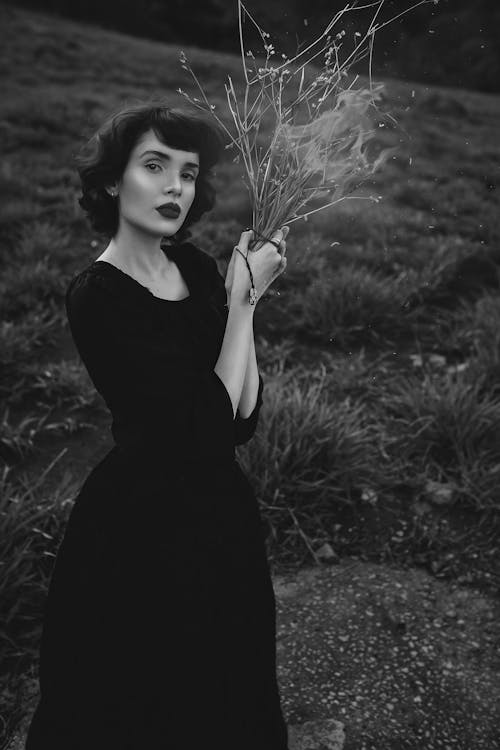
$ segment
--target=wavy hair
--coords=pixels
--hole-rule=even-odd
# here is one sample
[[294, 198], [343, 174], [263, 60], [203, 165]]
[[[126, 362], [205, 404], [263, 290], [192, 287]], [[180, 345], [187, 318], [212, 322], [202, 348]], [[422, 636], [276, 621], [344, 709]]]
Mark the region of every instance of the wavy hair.
[[211, 182], [213, 166], [221, 159], [224, 146], [221, 130], [211, 121], [197, 113], [170, 107], [164, 102], [143, 102], [132, 106], [123, 107], [111, 114], [84, 145], [75, 159], [81, 183], [82, 194], [78, 202], [86, 213], [93, 229], [99, 233], [111, 238], [118, 230], [119, 215], [118, 202], [107, 193], [105, 188], [121, 179], [132, 150], [141, 136], [151, 129], [166, 146], [198, 153], [200, 168], [196, 182], [195, 197], [181, 229], [171, 238], [176, 243], [189, 237], [189, 227], [215, 205], [215, 190]]

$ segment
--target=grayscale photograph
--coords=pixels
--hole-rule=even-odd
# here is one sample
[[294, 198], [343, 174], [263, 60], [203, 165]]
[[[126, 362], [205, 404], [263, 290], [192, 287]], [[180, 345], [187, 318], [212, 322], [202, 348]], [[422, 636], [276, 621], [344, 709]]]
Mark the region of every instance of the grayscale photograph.
[[0, 750], [500, 750], [500, 128], [500, 2], [492, 0], [0, 0], [2, 92], [0, 108]]

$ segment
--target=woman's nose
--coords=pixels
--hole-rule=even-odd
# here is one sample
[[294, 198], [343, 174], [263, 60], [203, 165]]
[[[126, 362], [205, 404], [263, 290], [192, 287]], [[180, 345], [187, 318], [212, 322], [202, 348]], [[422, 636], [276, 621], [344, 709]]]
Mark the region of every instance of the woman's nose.
[[171, 192], [176, 193], [180, 193], [182, 185], [180, 175], [171, 173], [168, 177], [164, 186], [164, 192], [171, 193]]

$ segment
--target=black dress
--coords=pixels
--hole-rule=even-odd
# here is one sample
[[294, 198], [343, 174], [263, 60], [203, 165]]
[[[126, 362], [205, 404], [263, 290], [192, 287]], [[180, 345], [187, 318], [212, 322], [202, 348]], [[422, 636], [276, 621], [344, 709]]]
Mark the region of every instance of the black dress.
[[160, 299], [126, 273], [104, 261], [94, 261], [71, 280], [66, 296], [66, 307], [73, 338], [90, 377], [111, 411], [114, 446], [88, 475], [76, 499], [57, 557], [46, 603], [39, 667], [40, 699], [30, 726], [25, 750], [233, 750], [287, 750], [287, 729], [282, 714], [276, 677], [275, 600], [265, 548], [265, 534], [254, 491], [235, 457], [235, 447], [254, 435], [262, 402], [263, 381], [260, 375], [257, 405], [247, 420], [234, 415], [226, 387], [213, 369], [220, 352], [227, 316], [224, 281], [213, 258], [188, 242], [164, 249], [169, 258], [177, 263], [191, 294], [179, 302]]

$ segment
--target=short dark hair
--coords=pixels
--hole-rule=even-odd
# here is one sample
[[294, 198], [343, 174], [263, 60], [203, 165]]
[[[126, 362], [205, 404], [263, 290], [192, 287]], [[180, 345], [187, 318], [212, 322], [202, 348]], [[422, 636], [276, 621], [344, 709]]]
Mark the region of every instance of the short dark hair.
[[123, 107], [111, 114], [84, 145], [76, 157], [76, 163], [81, 182], [82, 192], [79, 202], [86, 213], [94, 230], [109, 237], [114, 236], [118, 228], [119, 214], [117, 201], [108, 194], [105, 188], [121, 178], [135, 144], [143, 134], [150, 130], [166, 145], [172, 148], [195, 152], [199, 155], [200, 168], [196, 181], [195, 197], [183, 225], [172, 239], [180, 242], [189, 236], [188, 228], [215, 205], [215, 190], [211, 182], [212, 169], [222, 155], [224, 144], [221, 128], [202, 114], [185, 109], [173, 108], [161, 102], [143, 102], [127, 107]]

